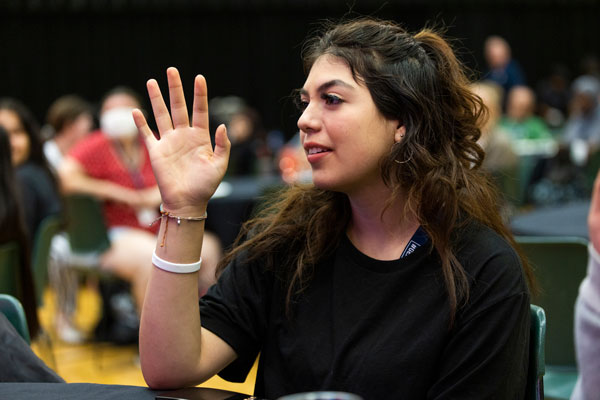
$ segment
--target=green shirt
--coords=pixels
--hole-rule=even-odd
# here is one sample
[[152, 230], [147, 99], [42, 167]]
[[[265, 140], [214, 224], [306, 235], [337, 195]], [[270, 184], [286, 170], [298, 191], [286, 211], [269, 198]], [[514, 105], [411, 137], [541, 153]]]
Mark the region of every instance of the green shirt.
[[534, 116], [530, 117], [523, 121], [515, 121], [505, 116], [500, 120], [500, 125], [509, 135], [513, 140], [528, 139], [552, 139], [552, 135], [545, 123], [541, 118]]

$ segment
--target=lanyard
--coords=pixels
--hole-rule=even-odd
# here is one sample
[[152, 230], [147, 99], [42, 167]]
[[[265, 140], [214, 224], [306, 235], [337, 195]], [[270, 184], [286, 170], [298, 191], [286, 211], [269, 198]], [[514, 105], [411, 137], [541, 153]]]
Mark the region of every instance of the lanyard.
[[[141, 152], [139, 148], [137, 149], [138, 157], [142, 157], [142, 160], [139, 160], [139, 162], [135, 163], [133, 161], [124, 150], [122, 146], [119, 142], [115, 142], [114, 147], [117, 151], [120, 156], [120, 161], [128, 173], [131, 179], [135, 189], [142, 189], [145, 187], [144, 182], [142, 171], [144, 161], [143, 160], [144, 154], [140, 155]], [[142, 164], [138, 166], [133, 164]]]
[[425, 244], [429, 239], [427, 234], [423, 228], [420, 226], [413, 235], [404, 249], [400, 258], [401, 259], [411, 254], [419, 247]]

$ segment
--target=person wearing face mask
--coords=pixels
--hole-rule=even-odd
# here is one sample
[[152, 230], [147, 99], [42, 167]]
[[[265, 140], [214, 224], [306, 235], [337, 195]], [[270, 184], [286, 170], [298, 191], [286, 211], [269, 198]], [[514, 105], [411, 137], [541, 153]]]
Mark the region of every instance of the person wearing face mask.
[[[101, 102], [100, 115], [100, 129], [85, 138], [72, 148], [59, 169], [59, 174], [65, 193], [82, 193], [94, 196], [102, 201], [105, 221], [108, 228], [112, 247], [101, 257], [101, 266], [130, 283], [137, 306], [141, 308], [150, 271], [147, 261], [151, 256], [156, 240], [158, 224], [149, 225], [157, 216], [161, 199], [151, 167], [147, 150], [143, 141], [139, 136], [131, 112], [142, 105], [138, 95], [130, 89], [119, 86], [109, 91]], [[218, 240], [207, 242], [206, 256], [216, 265], [220, 249]], [[212, 277], [209, 272], [201, 278], [201, 295], [214, 281], [214, 267]]]

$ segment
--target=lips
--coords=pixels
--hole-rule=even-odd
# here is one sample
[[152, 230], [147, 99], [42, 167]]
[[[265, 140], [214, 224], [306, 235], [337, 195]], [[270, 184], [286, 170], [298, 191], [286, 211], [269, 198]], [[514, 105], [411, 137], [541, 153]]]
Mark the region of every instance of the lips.
[[308, 162], [312, 164], [318, 161], [329, 154], [332, 150], [331, 149], [315, 143], [304, 143], [304, 147], [307, 157]]
[[312, 147], [307, 150], [307, 154], [309, 155], [316, 154], [329, 151], [330, 150], [320, 147]]

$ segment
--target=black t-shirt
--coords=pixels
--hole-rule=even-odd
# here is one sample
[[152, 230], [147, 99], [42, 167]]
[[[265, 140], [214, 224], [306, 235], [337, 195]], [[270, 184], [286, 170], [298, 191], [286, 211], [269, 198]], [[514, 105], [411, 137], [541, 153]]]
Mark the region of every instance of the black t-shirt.
[[488, 228], [476, 225], [460, 234], [457, 256], [466, 271], [470, 285], [470, 296], [467, 304], [459, 310], [453, 328], [449, 329], [449, 305], [439, 258], [428, 244], [417, 249], [407, 257], [391, 261], [378, 261], [363, 254], [344, 236], [333, 258], [317, 266], [309, 287], [293, 302], [291, 318], [285, 312], [285, 288], [277, 278], [258, 263], [245, 264], [238, 260], [229, 265], [217, 283], [201, 301], [202, 324], [224, 340], [236, 351], [238, 358], [219, 374], [227, 380], [242, 381], [260, 352], [259, 366], [255, 394], [272, 400], [284, 394], [318, 390], [338, 390], [358, 394], [366, 400], [397, 399], [515, 399], [524, 397], [527, 372], [529, 337], [529, 295], [518, 257], [509, 244]]

